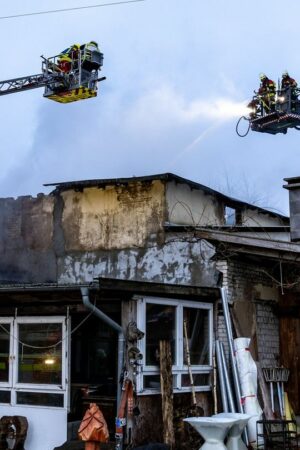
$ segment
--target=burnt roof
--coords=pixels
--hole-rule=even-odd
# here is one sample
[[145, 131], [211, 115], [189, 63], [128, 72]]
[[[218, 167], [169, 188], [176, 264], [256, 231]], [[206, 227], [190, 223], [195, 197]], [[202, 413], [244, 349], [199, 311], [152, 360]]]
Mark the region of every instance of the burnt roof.
[[143, 176], [136, 176], [124, 178], [97, 179], [50, 183], [44, 184], [44, 186], [55, 186], [55, 189], [50, 193], [54, 195], [67, 190], [81, 191], [86, 188], [96, 187], [103, 188], [110, 185], [125, 185], [136, 182], [151, 182], [155, 180], [160, 180], [166, 182], [174, 181], [175, 183], [186, 184], [192, 189], [201, 190], [207, 194], [214, 196], [225, 203], [229, 207], [240, 209], [249, 209], [256, 210], [264, 214], [279, 218], [285, 223], [289, 223], [289, 218], [286, 216], [276, 212], [233, 198], [201, 184], [188, 179], [184, 178], [172, 173], [163, 173], [161, 174]]

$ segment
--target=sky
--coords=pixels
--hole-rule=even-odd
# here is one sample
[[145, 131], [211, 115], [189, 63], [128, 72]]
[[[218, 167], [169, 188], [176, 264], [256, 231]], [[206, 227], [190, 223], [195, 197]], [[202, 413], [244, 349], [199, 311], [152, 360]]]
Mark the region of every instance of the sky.
[[[273, 135], [251, 132], [244, 138], [238, 137], [235, 131], [236, 123], [258, 86], [260, 71], [277, 81], [285, 69], [300, 82], [299, 24], [300, 4], [298, 0], [286, 1], [283, 9], [281, 0], [250, 1], [230, 0], [146, 0], [135, 3], [28, 17], [0, 20], [1, 58], [0, 81], [41, 72], [41, 55], [52, 56], [74, 43], [97, 41], [104, 54], [104, 63], [101, 75], [106, 77], [96, 98], [64, 105], [43, 98], [43, 90], [39, 89], [0, 97], [0, 117], [2, 169], [0, 173], [0, 197], [13, 197], [51, 191], [42, 184], [76, 180], [138, 176], [172, 172], [235, 197], [288, 215], [288, 192], [282, 188], [284, 177], [300, 176], [300, 133], [290, 129], [286, 135]], [[1, 2], [0, 16], [106, 3], [101, 0], [16, 0], [12, 2]]]

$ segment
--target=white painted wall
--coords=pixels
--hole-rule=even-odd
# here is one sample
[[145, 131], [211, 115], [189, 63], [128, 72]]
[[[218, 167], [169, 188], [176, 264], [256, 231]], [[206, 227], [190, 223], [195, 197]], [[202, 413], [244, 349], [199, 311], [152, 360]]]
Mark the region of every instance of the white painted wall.
[[258, 210], [252, 210], [248, 209], [242, 212], [242, 224], [245, 226], [260, 226], [264, 227], [271, 226], [280, 226], [284, 225], [284, 224], [280, 218], [273, 217], [267, 214], [260, 213]]
[[27, 438], [25, 442], [25, 450], [52, 450], [56, 447], [62, 445], [67, 439], [67, 410], [62, 408], [52, 408], [28, 406], [18, 406], [0, 405], [0, 417], [5, 415], [10, 416], [16, 415], [25, 416], [27, 419], [29, 424]]
[[167, 216], [166, 220], [173, 224], [192, 226], [223, 225], [221, 214], [223, 205], [212, 196], [206, 194], [201, 190], [192, 190], [188, 184], [177, 184], [174, 182], [168, 182], [166, 189], [166, 196]]

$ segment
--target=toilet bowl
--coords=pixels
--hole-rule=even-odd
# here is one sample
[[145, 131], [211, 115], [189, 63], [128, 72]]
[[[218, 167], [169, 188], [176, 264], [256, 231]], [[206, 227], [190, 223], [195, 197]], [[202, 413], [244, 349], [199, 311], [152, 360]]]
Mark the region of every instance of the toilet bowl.
[[228, 432], [237, 421], [237, 419], [230, 418], [216, 417], [191, 417], [183, 420], [194, 427], [199, 434], [205, 439], [205, 443], [201, 446], [201, 450], [227, 450], [227, 448], [224, 444], [224, 440]]
[[244, 430], [248, 422], [252, 416], [250, 415], [238, 413], [220, 413], [211, 417], [220, 418], [236, 419], [235, 423], [233, 424], [228, 433], [228, 436], [226, 446], [228, 450], [247, 450], [247, 448], [241, 437]]

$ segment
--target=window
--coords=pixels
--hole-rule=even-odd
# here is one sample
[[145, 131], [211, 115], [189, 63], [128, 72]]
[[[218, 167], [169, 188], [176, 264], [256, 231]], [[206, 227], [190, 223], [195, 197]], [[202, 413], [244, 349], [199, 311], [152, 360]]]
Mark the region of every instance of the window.
[[68, 356], [67, 327], [67, 320], [63, 317], [20, 317], [16, 318], [0, 318], [0, 404], [43, 406], [49, 406], [62, 408], [67, 406], [67, 389], [68, 379], [67, 360]]
[[186, 354], [186, 345], [184, 329], [184, 322], [186, 323], [187, 333], [193, 377], [196, 391], [210, 390], [210, 376], [212, 369], [212, 314], [213, 308], [212, 304], [187, 301], [167, 299], [148, 298], [138, 299], [138, 328], [145, 332], [144, 338], [138, 342], [139, 348], [143, 355], [142, 366], [137, 378], [137, 391], [141, 394], [157, 393], [160, 387], [159, 364], [159, 340], [169, 340], [171, 344], [173, 382], [174, 392], [190, 391], [190, 386]]
[[238, 209], [227, 206], [225, 206], [224, 217], [224, 219], [225, 225], [230, 226], [242, 225], [242, 215], [240, 210]]

